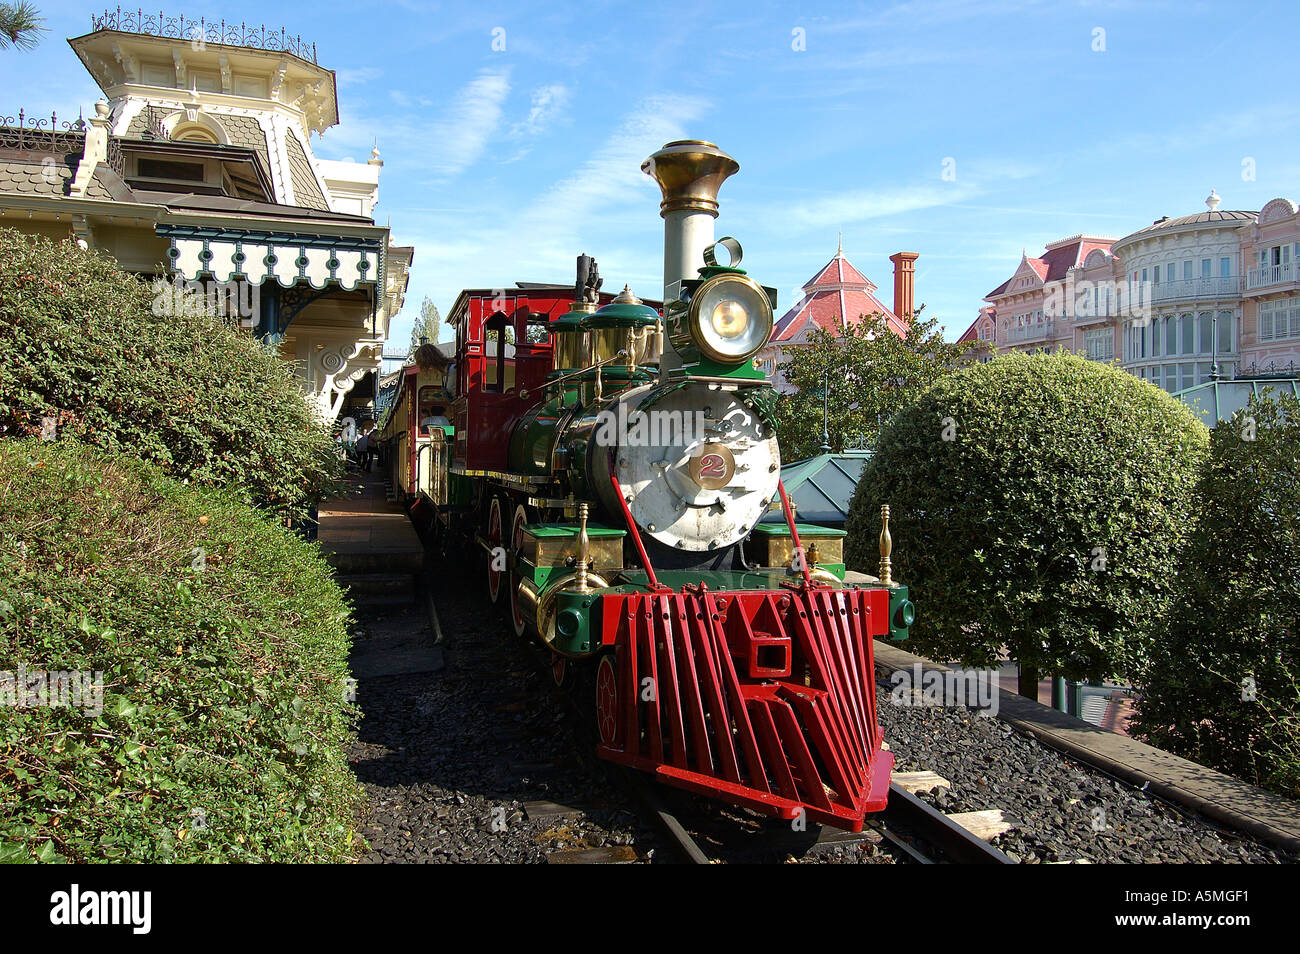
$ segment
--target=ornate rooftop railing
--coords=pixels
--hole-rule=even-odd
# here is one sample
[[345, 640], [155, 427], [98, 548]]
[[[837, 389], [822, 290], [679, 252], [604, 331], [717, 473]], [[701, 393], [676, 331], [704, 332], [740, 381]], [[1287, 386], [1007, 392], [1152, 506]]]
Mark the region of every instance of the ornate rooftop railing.
[[84, 149], [84, 134], [87, 125], [82, 118], [72, 122], [58, 120], [57, 115], [52, 111], [49, 118], [29, 116], [21, 108], [16, 117], [9, 115], [0, 115], [0, 148], [48, 152], [79, 153]]
[[242, 22], [208, 21], [204, 17], [187, 19], [184, 15], [173, 17], [152, 13], [125, 11], [120, 6], [115, 10], [106, 10], [102, 16], [91, 16], [92, 31], [111, 30], [145, 35], [188, 40], [196, 44], [208, 43], [290, 53], [317, 64], [315, 44], [305, 40], [299, 35], [290, 35], [282, 28], [278, 31], [261, 26], [252, 26]]
[[[84, 154], [87, 124], [81, 116], [75, 121], [60, 121], [52, 110], [49, 118], [29, 116], [21, 107], [16, 117], [11, 115], [0, 115], [0, 148], [44, 153], [54, 155]], [[125, 169], [125, 160], [119, 140], [113, 136], [108, 136], [106, 165], [123, 177]]]

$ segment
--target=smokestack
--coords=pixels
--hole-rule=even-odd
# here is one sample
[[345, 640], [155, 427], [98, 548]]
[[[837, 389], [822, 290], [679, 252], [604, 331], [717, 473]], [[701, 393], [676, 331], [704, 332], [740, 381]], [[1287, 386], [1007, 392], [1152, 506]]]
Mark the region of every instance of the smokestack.
[[893, 312], [901, 320], [908, 320], [914, 309], [914, 263], [919, 257], [919, 253], [909, 252], [899, 252], [889, 257], [894, 264], [894, 293]]
[[[703, 140], [682, 140], [670, 142], [643, 162], [641, 169], [658, 183], [662, 191], [661, 214], [665, 222], [664, 265], [664, 303], [666, 309], [677, 282], [695, 277], [702, 266], [704, 249], [714, 241], [714, 220], [718, 214], [717, 196], [722, 183], [739, 170], [739, 164], [714, 144]], [[669, 369], [681, 366], [681, 359], [666, 340], [660, 367]]]

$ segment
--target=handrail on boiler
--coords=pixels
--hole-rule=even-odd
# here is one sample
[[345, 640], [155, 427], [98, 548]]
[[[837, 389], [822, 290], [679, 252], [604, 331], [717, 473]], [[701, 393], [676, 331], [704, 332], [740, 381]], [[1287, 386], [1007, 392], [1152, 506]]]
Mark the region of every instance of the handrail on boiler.
[[[649, 586], [652, 591], [664, 589], [658, 581], [652, 565], [644, 546], [618, 480], [611, 467], [609, 478], [612, 486], [621, 508], [626, 524], [635, 544], [647, 574]], [[613, 455], [610, 457], [612, 466]]]

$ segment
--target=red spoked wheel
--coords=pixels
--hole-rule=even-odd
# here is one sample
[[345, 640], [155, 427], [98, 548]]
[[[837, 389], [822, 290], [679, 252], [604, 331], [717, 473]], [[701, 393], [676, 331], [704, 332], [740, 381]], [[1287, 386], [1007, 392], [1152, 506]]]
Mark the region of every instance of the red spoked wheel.
[[[519, 574], [511, 573], [509, 577], [509, 603], [511, 624], [516, 635], [522, 637], [528, 629], [528, 621], [523, 613], [518, 594]], [[524, 506], [520, 505], [516, 509], [512, 523], [509, 552], [518, 558], [521, 553], [524, 543], [524, 528], [529, 520]]]
[[500, 603], [503, 580], [506, 576], [502, 558], [504, 552], [501, 548], [504, 535], [500, 500], [494, 496], [490, 503], [487, 532], [485, 538], [489, 549], [487, 555], [487, 588], [490, 601], [494, 604]]
[[614, 744], [618, 735], [618, 687], [613, 654], [607, 654], [601, 658], [597, 668], [595, 692], [596, 719], [598, 736], [602, 744]]

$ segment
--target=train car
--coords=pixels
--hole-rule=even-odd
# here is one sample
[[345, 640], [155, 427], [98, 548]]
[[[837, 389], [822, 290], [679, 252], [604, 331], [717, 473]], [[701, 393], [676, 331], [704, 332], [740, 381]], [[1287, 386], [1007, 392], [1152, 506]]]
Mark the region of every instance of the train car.
[[442, 459], [442, 448], [451, 438], [451, 396], [448, 386], [448, 373], [452, 369], [453, 345], [422, 342], [400, 370], [395, 394], [377, 430], [381, 462], [396, 497], [409, 504], [445, 500], [446, 465]]
[[[456, 330], [454, 362], [445, 371], [451, 441], [435, 440], [440, 474], [425, 492], [418, 467], [409, 478], [427, 499], [439, 547], [458, 566], [474, 553], [486, 598], [501, 608], [515, 634], [539, 639], [553, 654], [556, 682], [584, 686], [596, 727], [598, 755], [696, 793], [786, 819], [803, 817], [854, 831], [885, 805], [892, 763], [877, 722], [872, 639], [904, 639], [914, 614], [906, 587], [891, 580], [886, 506], [880, 576], [846, 584], [842, 530], [795, 522], [781, 480], [774, 416], [777, 393], [753, 361], [772, 333], [776, 294], [740, 269], [743, 251], [733, 238], [712, 239], [719, 187], [740, 165], [710, 142], [690, 140], [667, 144], [641, 167], [661, 186], [665, 235], [664, 304], [638, 299], [629, 287], [609, 297], [592, 258], [580, 255], [574, 289], [526, 285], [461, 293], [448, 318]], [[763, 522], [776, 509], [785, 514], [782, 523]]]

